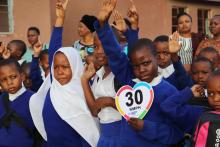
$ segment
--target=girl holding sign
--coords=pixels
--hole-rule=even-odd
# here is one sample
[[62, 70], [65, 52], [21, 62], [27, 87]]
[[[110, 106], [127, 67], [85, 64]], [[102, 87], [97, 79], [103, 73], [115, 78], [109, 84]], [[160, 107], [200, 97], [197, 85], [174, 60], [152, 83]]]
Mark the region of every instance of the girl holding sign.
[[[162, 77], [158, 76], [157, 71], [158, 68], [156, 60], [156, 52], [153, 43], [148, 39], [140, 39], [133, 45], [134, 47], [129, 49], [129, 58], [122, 52], [120, 52], [120, 46], [116, 40], [111, 28], [108, 23], [109, 18], [116, 5], [116, 0], [106, 0], [108, 5], [103, 5], [101, 10], [98, 16], [98, 22], [95, 23], [95, 27], [100, 40], [101, 40], [104, 50], [109, 60], [109, 64], [113, 73], [116, 77], [123, 85], [126, 84], [131, 86], [135, 85], [137, 81], [144, 81], [150, 83], [153, 88], [155, 97], [152, 105], [146, 116], [142, 119], [133, 118], [127, 121], [124, 118], [122, 121], [122, 125], [120, 138], [120, 142], [121, 146], [127, 146], [125, 147], [136, 146], [143, 147], [147, 146], [154, 147], [167, 147], [180, 141], [183, 137], [183, 133], [174, 122], [165, 115], [163, 113], [159, 106], [161, 102], [171, 95], [177, 91], [174, 87], [162, 79]], [[137, 78], [135, 83], [133, 79]]]
[[43, 137], [47, 141], [46, 146], [51, 147], [82, 147], [89, 146], [96, 147], [99, 137], [99, 131], [95, 122], [86, 104], [86, 103], [81, 85], [80, 78], [83, 71], [83, 65], [80, 57], [76, 49], [69, 47], [61, 47], [62, 41], [62, 28], [64, 21], [65, 13], [65, 9], [69, 0], [67, 0], [63, 3], [59, 0], [57, 0], [56, 9], [56, 13], [57, 17], [54, 29], [53, 30], [50, 43], [49, 54], [50, 76], [48, 76], [41, 87], [38, 92], [31, 97], [30, 104], [30, 109], [32, 117], [36, 127]]

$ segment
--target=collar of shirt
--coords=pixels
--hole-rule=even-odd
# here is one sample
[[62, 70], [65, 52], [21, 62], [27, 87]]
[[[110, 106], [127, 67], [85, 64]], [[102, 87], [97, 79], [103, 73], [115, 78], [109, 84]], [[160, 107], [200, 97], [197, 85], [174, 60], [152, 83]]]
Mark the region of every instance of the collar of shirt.
[[[161, 82], [163, 77], [160, 75], [159, 75], [153, 79], [149, 84], [152, 86], [158, 86], [156, 85], [160, 84], [160, 82]], [[137, 78], [135, 79], [132, 80], [132, 81], [137, 83], [140, 82], [142, 82]]]
[[26, 91], [26, 89], [23, 85], [22, 88], [15, 93], [16, 94], [10, 94], [9, 92], [9, 99], [10, 101], [14, 101], [15, 99]]
[[158, 67], [158, 74], [164, 77], [165, 78], [167, 78], [175, 72], [175, 70], [173, 66], [173, 64], [169, 65], [168, 67], [161, 69], [163, 68]]
[[18, 59], [18, 63], [21, 65], [26, 61], [24, 59], [20, 59], [19, 61]]
[[103, 65], [96, 73], [97, 76], [102, 79], [104, 75], [105, 71]]

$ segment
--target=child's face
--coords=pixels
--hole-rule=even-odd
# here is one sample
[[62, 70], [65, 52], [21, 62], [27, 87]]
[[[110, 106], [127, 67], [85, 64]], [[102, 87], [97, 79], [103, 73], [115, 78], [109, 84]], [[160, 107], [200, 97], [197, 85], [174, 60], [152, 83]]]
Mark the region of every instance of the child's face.
[[28, 42], [31, 44], [29, 45], [33, 45], [32, 46], [38, 42], [38, 36], [39, 36], [37, 32], [35, 30], [31, 30], [30, 31], [29, 30], [27, 34]]
[[106, 56], [104, 52], [104, 50], [100, 41], [97, 36], [96, 36], [94, 40], [94, 44], [95, 46], [93, 55], [94, 55], [96, 62], [97, 64], [98, 62], [99, 66], [107, 65], [108, 63], [107, 57]]
[[142, 81], [149, 82], [151, 82], [157, 75], [157, 68], [158, 68], [156, 59], [148, 49], [145, 48], [147, 47], [144, 47], [138, 50], [133, 52], [131, 56], [131, 60], [133, 68], [133, 71], [136, 77]]
[[55, 79], [62, 85], [66, 85], [65, 84], [69, 83], [72, 77], [72, 72], [70, 64], [67, 58], [63, 53], [59, 52], [55, 54], [54, 61], [54, 75]]
[[220, 76], [213, 76], [215, 77], [210, 77], [208, 81], [207, 82], [207, 87], [208, 97], [208, 101], [211, 107], [215, 110], [220, 111]]
[[7, 65], [0, 67], [0, 83], [3, 90], [11, 94], [15, 94], [22, 86], [22, 82], [24, 78], [22, 74], [17, 70], [15, 65], [11, 64], [12, 65]]
[[192, 69], [192, 79], [196, 82], [194, 83], [199, 84], [203, 86], [206, 86], [206, 82], [208, 78], [208, 77], [211, 73], [212, 72], [211, 68], [210, 63], [206, 62], [201, 62], [203, 61], [199, 62], [193, 63], [192, 67], [191, 71]]
[[90, 31], [86, 26], [84, 23], [80, 22], [79, 21], [78, 29], [78, 33], [80, 37], [82, 37], [90, 33]]
[[30, 77], [30, 66], [29, 66], [25, 68], [23, 72], [24, 74], [24, 81], [23, 81], [25, 88], [30, 89], [31, 89], [32, 85], [32, 83]]
[[20, 60], [21, 58], [22, 53], [20, 48], [19, 47], [19, 46], [14, 43], [9, 43], [7, 47], [11, 54], [11, 56], [17, 60]]
[[168, 50], [169, 46], [168, 47], [168, 42], [156, 42], [155, 45], [157, 52], [157, 61], [158, 65], [160, 68], [164, 68], [168, 67], [171, 63], [171, 55]]
[[216, 53], [212, 52], [201, 52], [199, 55], [199, 56], [204, 57], [210, 60], [214, 65], [215, 69], [218, 67], [218, 55]]
[[44, 54], [42, 57], [42, 59], [40, 61], [40, 65], [45, 73], [45, 78], [49, 73], [49, 67], [50, 69], [49, 64], [49, 58], [48, 54]]
[[191, 32], [192, 23], [190, 17], [186, 15], [184, 15], [180, 17], [178, 21], [178, 31], [181, 33], [187, 33]]

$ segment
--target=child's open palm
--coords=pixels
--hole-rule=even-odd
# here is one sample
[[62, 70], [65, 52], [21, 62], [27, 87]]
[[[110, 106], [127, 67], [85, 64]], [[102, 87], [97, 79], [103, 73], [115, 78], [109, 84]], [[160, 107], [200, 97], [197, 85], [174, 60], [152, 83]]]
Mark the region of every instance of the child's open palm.
[[5, 47], [4, 46], [4, 50], [2, 54], [3, 59], [9, 59], [11, 55], [10, 50], [9, 50]]
[[90, 65], [86, 65], [84, 70], [83, 77], [84, 78], [88, 80], [89, 80], [95, 75], [96, 71], [93, 63], [88, 64]]
[[100, 11], [98, 15], [98, 19], [101, 24], [105, 24], [103, 23], [108, 20], [111, 14], [115, 8], [116, 6], [117, 0], [105, 0], [103, 3], [103, 4]]
[[172, 53], [178, 53], [181, 48], [181, 45], [179, 43], [179, 33], [178, 32], [174, 32], [172, 36], [173, 37], [169, 39], [169, 52]]
[[139, 16], [135, 5], [133, 1], [134, 0], [130, 0], [131, 5], [128, 11], [127, 15], [131, 24], [132, 29], [137, 29], [138, 28]]
[[2, 55], [4, 51], [5, 47], [4, 43], [1, 43], [0, 48], [0, 55]]
[[61, 0], [57, 0], [56, 5], [56, 16], [61, 18], [65, 17], [65, 11], [69, 0], [65, 0], [63, 3]]
[[117, 30], [121, 32], [125, 32], [127, 30], [127, 26], [124, 19], [121, 14], [117, 11], [114, 11], [113, 17], [114, 15], [114, 20], [115, 24], [112, 24], [113, 27], [117, 29]]

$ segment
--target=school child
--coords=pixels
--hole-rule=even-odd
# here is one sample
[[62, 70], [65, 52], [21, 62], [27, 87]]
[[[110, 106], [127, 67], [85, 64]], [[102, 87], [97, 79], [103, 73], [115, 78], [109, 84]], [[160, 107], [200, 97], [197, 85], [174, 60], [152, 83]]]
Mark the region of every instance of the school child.
[[161, 76], [158, 76], [157, 72], [156, 53], [153, 43], [148, 39], [141, 39], [133, 45], [133, 48], [129, 49], [129, 58], [122, 52], [120, 52], [120, 46], [114, 37], [111, 27], [108, 23], [108, 19], [111, 13], [114, 9], [116, 4], [116, 0], [110, 1], [106, 0], [104, 3], [100, 11], [98, 16], [98, 20], [95, 24], [96, 31], [102, 43], [105, 52], [109, 60], [109, 64], [113, 73], [118, 81], [122, 84], [126, 84], [132, 86], [136, 83], [132, 80], [139, 81], [144, 81], [149, 83], [153, 86], [155, 97], [154, 101], [149, 111], [146, 116], [142, 120], [135, 118], [131, 118], [127, 123], [125, 119], [122, 119], [122, 125], [120, 139], [120, 144], [127, 147], [134, 146], [140, 146], [163, 147], [172, 145], [170, 144], [175, 144], [183, 138], [183, 132], [165, 115], [163, 113], [159, 107], [160, 103], [168, 97], [177, 91], [174, 87], [167, 82], [163, 80]]
[[[119, 142], [121, 123], [121, 119], [122, 117], [116, 109], [115, 104], [115, 96], [118, 89], [119, 91], [119, 87], [117, 87], [117, 82], [109, 66], [108, 65], [108, 60], [105, 54], [100, 41], [99, 40], [97, 36], [95, 36], [95, 38], [94, 43], [96, 47], [94, 50], [94, 57], [99, 61], [97, 61], [101, 67], [97, 72], [95, 68], [93, 63], [86, 65], [84, 73], [81, 79], [82, 84], [87, 103], [88, 106], [93, 115], [97, 117], [98, 116], [100, 123], [100, 133], [101, 135], [97, 146], [100, 147], [107, 147], [105, 146], [114, 147], [118, 147], [120, 146]], [[89, 81], [90, 81], [92, 77], [94, 77], [92, 85], [90, 89]]]
[[208, 59], [213, 63], [214, 67], [215, 71], [216, 70], [218, 69], [220, 64], [219, 63], [219, 54], [217, 50], [212, 47], [208, 47], [203, 49], [202, 49], [200, 53], [197, 55], [200, 57], [204, 57]]
[[206, 82], [210, 74], [214, 71], [214, 67], [211, 61], [208, 59], [204, 57], [199, 57], [194, 60], [193, 61], [192, 65], [191, 66], [191, 72], [192, 78], [195, 84], [198, 84], [202, 86], [206, 89]]
[[31, 116], [29, 109], [29, 100], [33, 93], [25, 88], [22, 84], [23, 80], [23, 75], [19, 63], [14, 59], [5, 59], [0, 62], [0, 84], [4, 92], [3, 93], [0, 98], [0, 146], [7, 147], [30, 147], [34, 146], [34, 130], [35, 128]]
[[36, 94], [31, 97], [30, 104], [30, 108], [32, 117], [35, 125], [43, 137], [47, 142], [46, 146], [51, 147], [79, 147], [90, 146], [95, 147], [98, 141], [99, 135], [99, 131], [97, 126], [86, 104], [81, 83], [80, 78], [83, 72], [83, 65], [80, 57], [76, 49], [69, 47], [61, 47], [62, 41], [62, 27], [64, 22], [65, 12], [68, 0], [63, 3], [58, 0], [56, 6], [56, 11], [57, 17], [54, 29], [53, 30], [50, 43], [49, 54], [50, 76], [49, 74], [41, 87]]
[[212, 108], [212, 110], [208, 112], [205, 112], [201, 117], [198, 123], [196, 131], [194, 137], [193, 145], [196, 147], [204, 147], [219, 146], [219, 126], [220, 98], [220, 93], [219, 95], [220, 87], [220, 70], [217, 70], [210, 74], [210, 75], [207, 81], [208, 101], [210, 105]]
[[26, 44], [21, 40], [12, 40], [12, 42], [11, 40], [7, 46], [7, 48], [10, 52], [10, 57], [14, 58], [18, 61], [20, 65], [23, 65], [21, 64], [25, 62], [25, 61], [22, 57], [25, 53], [27, 49], [26, 48]]
[[32, 86], [32, 82], [30, 78], [30, 73], [31, 63], [24, 63], [21, 65], [21, 69], [24, 76], [24, 79], [23, 83], [26, 89], [32, 90], [33, 92]]
[[[192, 85], [192, 81], [190, 77], [185, 70], [178, 55], [177, 56], [178, 49], [175, 51], [170, 52], [170, 50], [174, 50], [171, 48], [175, 47], [174, 45], [175, 41], [174, 34], [173, 37], [169, 42], [169, 37], [164, 35], [162, 35], [155, 38], [154, 42], [157, 53], [158, 71], [159, 74], [163, 76], [163, 78], [178, 89], [180, 90], [186, 88], [184, 87], [190, 86]], [[178, 41], [176, 41], [177, 46], [178, 45]], [[179, 48], [180, 50], [180, 45]]]
[[32, 89], [34, 91], [38, 91], [38, 90], [42, 84], [46, 77], [49, 73], [49, 62], [48, 49], [42, 50], [42, 45], [38, 44], [34, 46], [34, 53], [31, 64], [30, 74], [30, 78], [33, 84]]

